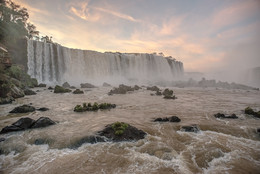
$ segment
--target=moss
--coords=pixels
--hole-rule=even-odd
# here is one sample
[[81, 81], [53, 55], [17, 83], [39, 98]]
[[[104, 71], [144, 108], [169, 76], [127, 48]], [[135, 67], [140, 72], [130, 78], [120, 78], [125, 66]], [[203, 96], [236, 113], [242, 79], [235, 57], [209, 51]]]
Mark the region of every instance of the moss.
[[54, 89], [54, 93], [64, 93], [71, 92], [71, 90], [70, 89], [66, 89], [58, 85], [56, 85]]
[[115, 135], [122, 135], [125, 131], [128, 126], [128, 124], [126, 123], [120, 122], [116, 122], [112, 124], [112, 128], [114, 131]]
[[85, 111], [81, 105], [76, 105], [74, 109], [75, 112], [84, 112]]
[[251, 107], [247, 107], [246, 109], [245, 107], [245, 113], [250, 115], [254, 115], [255, 113]]
[[[87, 103], [83, 103], [81, 107], [81, 105], [77, 105], [74, 109], [75, 112], [92, 111], [96, 111], [100, 109], [108, 109], [115, 108], [116, 106], [115, 104], [105, 103], [103, 103], [99, 104], [95, 102], [93, 105], [91, 103], [85, 104]], [[77, 111], [78, 110], [80, 111]]]

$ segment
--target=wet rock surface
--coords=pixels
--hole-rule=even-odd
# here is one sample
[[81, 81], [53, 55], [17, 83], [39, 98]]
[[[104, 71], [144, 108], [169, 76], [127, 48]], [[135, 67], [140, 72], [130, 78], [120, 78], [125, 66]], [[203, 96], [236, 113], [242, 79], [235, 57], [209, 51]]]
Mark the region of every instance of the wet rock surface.
[[245, 112], [244, 110], [245, 114], [251, 115], [257, 118], [260, 118], [260, 111], [255, 111], [250, 107], [245, 108]]
[[179, 122], [182, 120], [176, 116], [172, 116], [170, 117], [161, 118], [157, 118], [153, 121], [156, 122]]
[[220, 113], [218, 113], [213, 116], [217, 118], [230, 119], [237, 119], [238, 118], [235, 114], [227, 115]]
[[122, 122], [115, 122], [115, 123], [107, 125], [102, 131], [98, 132], [98, 135], [103, 136], [104, 136], [109, 139], [109, 140], [114, 142], [127, 141], [136, 141], [142, 139], [144, 139], [146, 134], [145, 132], [134, 127], [126, 123]]
[[43, 107], [36, 110], [40, 111], [48, 111], [50, 109], [48, 108]]
[[188, 132], [192, 132], [196, 133], [199, 132], [200, 129], [199, 128], [197, 125], [192, 125], [190, 126], [183, 126], [181, 127], [181, 131]]
[[93, 144], [101, 142], [105, 142], [108, 140], [104, 137], [94, 135], [90, 136], [87, 136], [80, 139], [76, 141], [69, 146], [69, 148], [73, 149], [77, 149], [78, 148], [84, 144], [86, 143]]
[[35, 108], [33, 106], [27, 105], [21, 105], [23, 106], [19, 106], [15, 108], [11, 111], [9, 112], [12, 113], [26, 113], [35, 111]]
[[29, 129], [38, 128], [43, 128], [52, 125], [56, 124], [56, 123], [47, 117], [41, 117], [37, 120], [36, 121], [28, 117], [25, 117], [20, 119], [11, 125], [9, 126], [4, 127], [1, 131], [0, 134], [12, 132], [25, 130]]

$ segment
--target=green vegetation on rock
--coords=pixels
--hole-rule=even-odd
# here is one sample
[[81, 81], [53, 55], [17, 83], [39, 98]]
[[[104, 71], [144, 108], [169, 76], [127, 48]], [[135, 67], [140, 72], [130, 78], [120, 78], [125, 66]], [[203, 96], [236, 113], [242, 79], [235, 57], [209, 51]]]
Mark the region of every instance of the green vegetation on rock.
[[77, 112], [92, 111], [96, 111], [100, 109], [102, 110], [115, 108], [116, 106], [115, 104], [105, 103], [103, 103], [99, 104], [95, 102], [93, 105], [91, 103], [85, 104], [87, 103], [83, 103], [81, 107], [81, 105], [77, 105], [74, 107], [74, 111]]
[[115, 135], [122, 135], [125, 131], [128, 126], [128, 124], [126, 123], [120, 122], [116, 122], [112, 124], [112, 128], [114, 131]]
[[54, 93], [68, 93], [72, 91], [69, 89], [64, 88], [58, 85], [56, 85], [54, 89]]
[[251, 107], [247, 107], [246, 109], [245, 107], [245, 114], [252, 115], [255, 117], [260, 118], [260, 111], [255, 112]]

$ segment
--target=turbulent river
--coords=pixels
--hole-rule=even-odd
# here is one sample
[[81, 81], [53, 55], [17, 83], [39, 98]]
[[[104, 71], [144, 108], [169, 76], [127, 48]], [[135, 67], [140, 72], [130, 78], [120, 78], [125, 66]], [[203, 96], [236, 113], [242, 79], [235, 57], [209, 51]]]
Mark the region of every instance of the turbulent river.
[[[56, 94], [44, 88], [37, 88], [33, 90], [41, 90], [35, 95], [18, 99], [12, 104], [0, 106], [0, 129], [15, 122], [22, 117], [29, 117], [35, 119], [43, 116], [48, 117], [59, 123], [46, 128], [11, 133], [2, 135], [6, 140], [0, 143], [0, 149], [6, 152], [0, 156], [0, 173], [9, 174], [19, 174], [24, 173], [28, 174], [41, 173], [56, 174], [60, 173], [77, 174], [89, 173], [93, 174], [108, 173], [138, 173], [142, 174], [173, 173], [181, 174], [198, 173], [228, 173], [232, 174], [243, 173], [259, 173], [260, 165], [260, 137], [255, 130], [260, 127], [260, 120], [244, 114], [243, 109], [248, 106], [260, 110], [260, 91], [208, 89], [191, 89], [171, 88], [179, 99], [173, 100], [166, 100], [159, 96], [151, 96], [149, 91], [143, 89], [122, 95], [106, 95], [112, 87], [102, 87], [89, 90], [83, 89], [85, 93], [80, 95], [70, 93], [62, 94]], [[94, 134], [109, 124], [117, 121], [123, 121], [145, 131], [148, 135], [142, 140], [132, 142], [85, 144], [75, 150], [67, 148], [73, 143], [83, 137]], [[73, 111], [74, 106], [84, 102], [113, 103], [118, 106], [114, 109], [104, 111], [77, 113]], [[46, 107], [51, 109], [45, 112], [38, 111], [28, 114], [8, 114], [16, 105], [31, 104], [36, 107]], [[152, 122], [155, 117], [167, 117], [177, 115], [182, 121], [178, 123], [158, 123]], [[180, 126], [196, 124], [200, 127], [199, 133], [180, 132]], [[218, 112], [229, 114], [235, 113], [240, 119], [216, 119], [213, 115]], [[44, 145], [34, 145], [35, 140], [40, 138], [47, 140], [48, 144]]]

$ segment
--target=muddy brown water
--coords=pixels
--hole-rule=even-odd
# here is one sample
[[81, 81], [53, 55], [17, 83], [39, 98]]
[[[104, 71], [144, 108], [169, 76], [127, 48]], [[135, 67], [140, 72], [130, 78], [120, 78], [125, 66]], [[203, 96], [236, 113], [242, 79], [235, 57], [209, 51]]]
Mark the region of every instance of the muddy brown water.
[[[0, 147], [4, 154], [0, 155], [0, 173], [17, 174], [25, 173], [29, 174], [40, 173], [57, 174], [62, 173], [66, 174], [101, 173], [130, 173], [148, 173], [174, 173], [178, 174], [201, 173], [228, 173], [232, 174], [243, 173], [260, 173], [260, 135], [256, 133], [256, 129], [260, 127], [260, 120], [244, 114], [243, 109], [248, 106], [260, 110], [260, 91], [234, 90], [198, 89], [192, 88], [186, 89], [172, 88], [178, 99], [174, 100], [166, 100], [159, 96], [150, 96], [152, 92], [142, 89], [128, 94], [108, 96], [109, 86], [88, 90], [82, 95], [76, 95], [71, 93], [63, 94], [55, 94], [42, 88], [35, 96], [27, 96], [18, 100], [12, 104], [0, 106], [0, 129], [11, 124], [22, 117], [29, 117], [35, 119], [43, 116], [48, 117], [59, 123], [47, 128], [30, 130], [0, 135], [7, 139], [0, 143]], [[74, 150], [67, 147], [83, 137], [94, 134], [109, 124], [116, 121], [124, 121], [148, 133], [145, 139], [134, 142], [84, 144], [79, 148]], [[104, 111], [77, 113], [73, 112], [73, 106], [84, 102], [113, 103], [118, 106], [114, 109]], [[44, 112], [37, 111], [29, 114], [7, 114], [16, 106], [31, 103], [36, 107], [46, 107], [51, 110]], [[151, 121], [157, 117], [166, 117], [176, 115], [181, 119], [181, 123], [156, 123]], [[180, 132], [181, 125], [197, 124], [201, 130], [197, 133]], [[236, 113], [239, 119], [227, 119], [223, 120], [214, 118], [213, 114], [218, 112], [229, 114]], [[41, 145], [34, 145], [35, 140], [40, 138], [46, 140], [47, 144]]]

